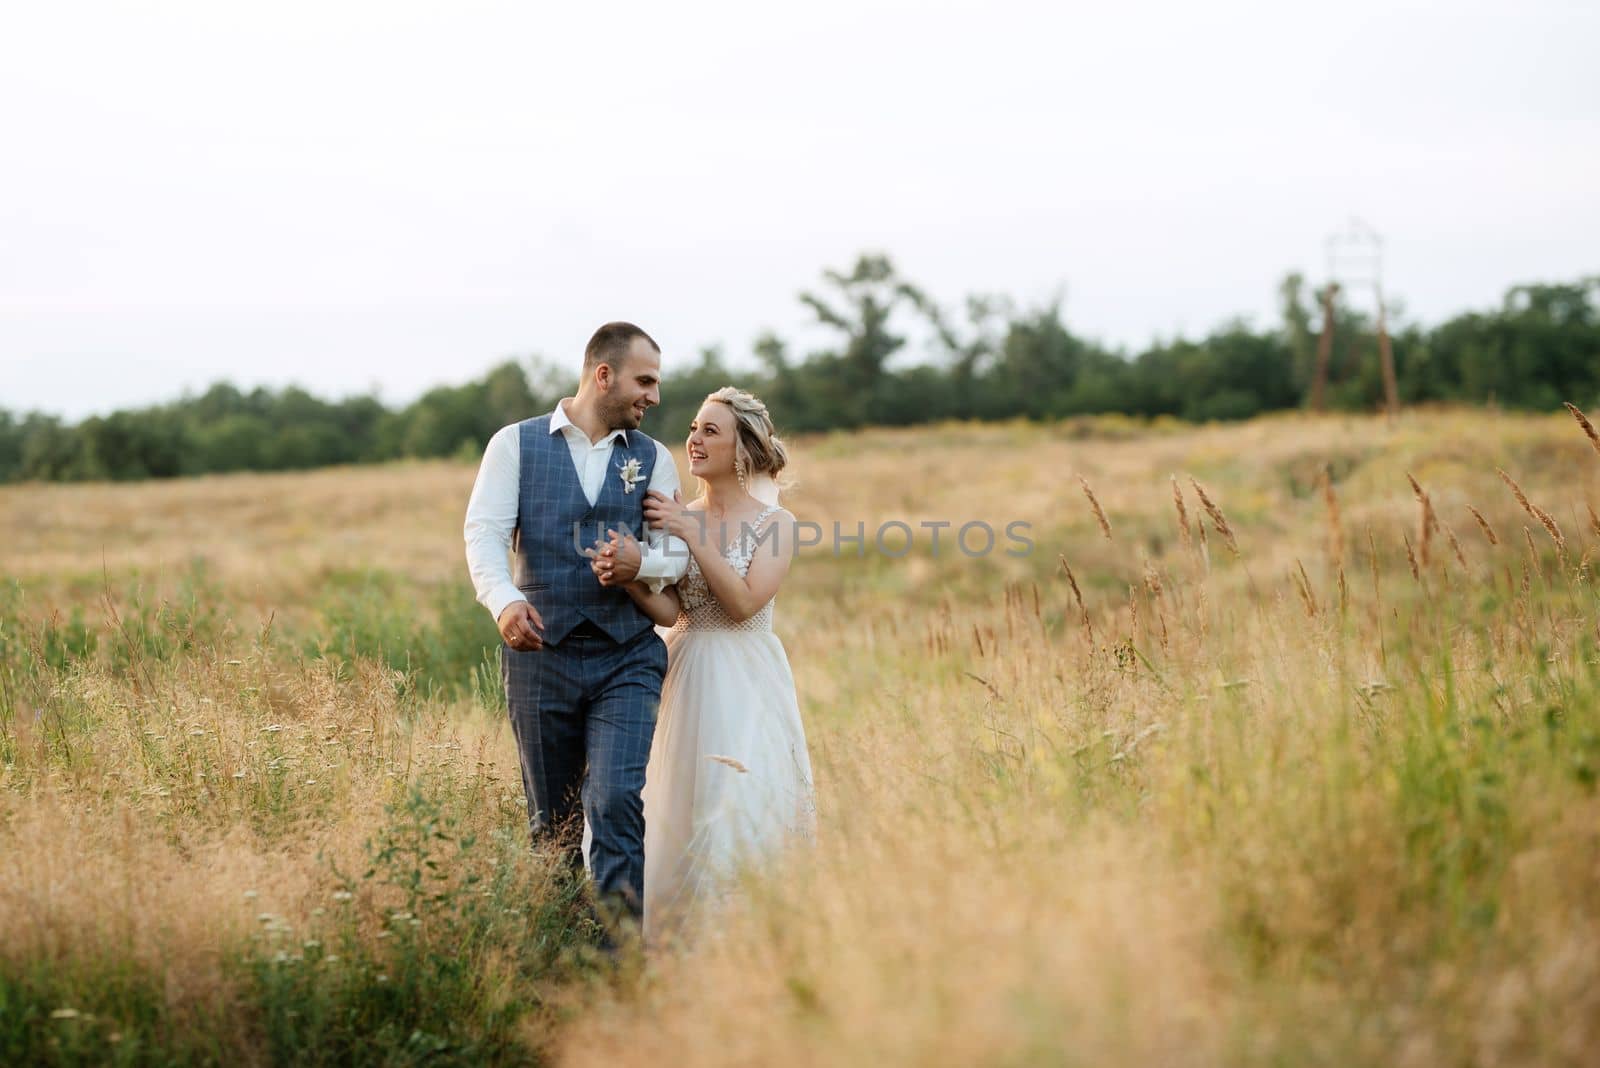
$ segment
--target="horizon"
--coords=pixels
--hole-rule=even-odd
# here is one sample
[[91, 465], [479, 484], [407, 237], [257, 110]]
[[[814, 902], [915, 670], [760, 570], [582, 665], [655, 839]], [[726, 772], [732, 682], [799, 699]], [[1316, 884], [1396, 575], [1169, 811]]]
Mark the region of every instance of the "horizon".
[[[335, 403], [357, 398], [374, 398], [390, 410], [400, 411], [434, 389], [458, 387], [480, 379], [495, 368], [513, 362], [529, 375], [530, 386], [540, 387], [533, 374], [541, 368], [561, 371], [560, 362], [545, 353], [528, 350], [485, 361], [477, 371], [458, 377], [431, 382], [405, 397], [384, 396], [378, 386], [326, 392], [298, 380], [280, 380], [243, 382], [224, 377], [186, 385], [177, 392], [145, 401], [74, 414], [39, 409], [15, 408], [0, 402], [0, 411], [19, 417], [42, 415], [73, 424], [123, 411], [147, 409], [194, 400], [217, 386], [233, 387], [246, 395], [260, 388], [276, 394], [297, 388], [321, 401]], [[1190, 334], [1155, 335], [1140, 346], [1115, 345], [1071, 331], [1079, 338], [1125, 360], [1133, 360], [1144, 351], [1183, 340], [1200, 340], [1234, 322], [1244, 321], [1253, 331], [1270, 331], [1277, 327], [1248, 316], [1222, 316], [1211, 324]], [[1428, 330], [1453, 317], [1499, 308], [1505, 293], [1522, 286], [1571, 284], [1600, 276], [1600, 271], [1576, 278], [1527, 280], [1509, 283], [1495, 305], [1463, 308], [1437, 322], [1423, 322], [1404, 314], [1403, 301], [1391, 296], [1390, 316], [1391, 330], [1416, 325]], [[919, 323], [907, 331], [908, 344], [891, 362], [894, 367], [925, 362], [930, 354], [914, 351], [929, 332]], [[720, 355], [730, 374], [763, 373], [751, 363], [752, 354], [747, 350], [734, 356], [723, 350]], [[709, 345], [691, 348], [684, 371], [698, 367], [702, 353]], [[581, 351], [574, 358], [572, 373], [575, 388]], [[663, 367], [663, 382], [670, 382], [673, 371]], [[1063, 311], [1062, 322], [1072, 331], [1072, 320]], [[1316, 294], [1307, 289], [1307, 303], [1314, 306]], [[803, 356], [807, 353], [792, 351], [791, 356]], [[1019, 306], [1018, 313], [1029, 310]]]

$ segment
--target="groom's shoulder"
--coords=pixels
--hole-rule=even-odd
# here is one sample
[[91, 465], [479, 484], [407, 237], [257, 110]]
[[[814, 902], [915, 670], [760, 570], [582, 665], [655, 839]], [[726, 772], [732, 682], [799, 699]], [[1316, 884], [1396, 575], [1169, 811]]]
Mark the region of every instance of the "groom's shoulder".
[[548, 415], [533, 417], [504, 425], [491, 436], [487, 446], [487, 451], [506, 454], [520, 451], [526, 432], [537, 428], [541, 422], [547, 426], [549, 419]]
[[548, 426], [550, 419], [549, 413], [544, 413], [507, 424], [498, 430], [496, 435], [512, 436], [519, 435], [527, 430]]

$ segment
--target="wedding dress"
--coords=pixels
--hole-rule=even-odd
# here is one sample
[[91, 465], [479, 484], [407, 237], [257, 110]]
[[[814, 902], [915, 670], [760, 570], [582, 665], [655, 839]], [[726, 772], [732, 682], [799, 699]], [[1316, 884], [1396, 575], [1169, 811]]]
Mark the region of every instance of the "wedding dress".
[[[645, 821], [644, 925], [647, 937], [656, 937], [706, 915], [730, 888], [730, 880], [741, 866], [759, 862], [793, 840], [814, 835], [815, 811], [811, 769], [792, 673], [783, 645], [772, 629], [772, 600], [746, 621], [733, 621], [712, 594], [696, 561], [692, 559], [678, 587], [682, 611], [675, 625], [663, 633], [670, 654], [643, 794]], [[772, 544], [748, 535], [725, 548], [724, 557], [744, 578], [757, 551], [772, 551]], [[766, 507], [748, 529], [758, 531], [777, 506]]]

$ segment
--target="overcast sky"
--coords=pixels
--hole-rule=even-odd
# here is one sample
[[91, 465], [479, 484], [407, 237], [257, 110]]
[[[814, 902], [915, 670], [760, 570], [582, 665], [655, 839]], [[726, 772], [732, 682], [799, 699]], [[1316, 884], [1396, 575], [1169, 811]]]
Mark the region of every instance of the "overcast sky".
[[788, 3], [206, 3], [16, 5], [0, 22], [0, 407], [80, 415], [163, 400], [226, 378], [242, 385], [299, 383], [327, 397], [374, 389], [391, 404], [530, 352], [571, 362], [600, 321], [632, 318], [663, 343], [668, 369], [719, 342], [737, 366], [759, 329], [816, 343], [795, 293], [866, 248], [889, 252], [905, 274], [948, 303], [980, 290], [1040, 303], [1062, 288], [1074, 331], [1130, 348], [1244, 313], [1266, 323], [1285, 270], [1323, 274], [1323, 238], [1354, 214], [1386, 237], [1386, 283], [1409, 317], [1427, 322], [1498, 301], [1508, 284], [1600, 274], [1600, 3], [1553, 0], [1437, 3], [894, 3], [822, 0]]

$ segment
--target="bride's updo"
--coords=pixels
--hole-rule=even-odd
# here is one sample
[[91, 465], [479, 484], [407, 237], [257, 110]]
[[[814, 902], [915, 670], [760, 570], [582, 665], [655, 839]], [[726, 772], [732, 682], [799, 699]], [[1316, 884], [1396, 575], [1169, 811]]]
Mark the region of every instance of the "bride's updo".
[[705, 397], [707, 402], [715, 401], [728, 407], [734, 414], [738, 431], [736, 455], [746, 463], [749, 475], [764, 474], [775, 477], [787, 466], [788, 459], [786, 446], [776, 434], [773, 422], [764, 403], [749, 391], [726, 385]]

